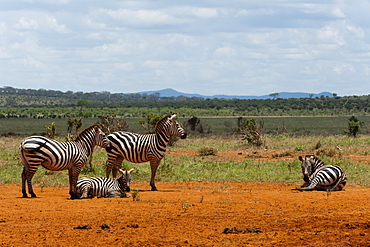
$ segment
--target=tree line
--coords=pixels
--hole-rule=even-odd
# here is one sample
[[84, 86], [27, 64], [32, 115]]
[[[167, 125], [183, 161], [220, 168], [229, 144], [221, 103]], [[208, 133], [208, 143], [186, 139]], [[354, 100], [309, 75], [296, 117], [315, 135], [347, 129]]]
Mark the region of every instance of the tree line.
[[18, 89], [10, 87], [2, 87], [0, 91], [0, 118], [19, 117], [44, 118], [61, 118], [78, 116], [83, 117], [98, 117], [106, 114], [127, 117], [141, 117], [150, 113], [165, 114], [172, 112], [178, 112], [182, 117], [204, 116], [309, 116], [329, 115], [338, 116], [358, 115], [365, 116], [370, 114], [370, 95], [359, 96], [329, 97], [316, 97], [283, 99], [278, 97], [269, 99], [231, 99], [188, 97], [181, 96], [175, 97], [162, 97], [158, 94], [129, 94], [102, 92], [91, 92], [87, 93], [70, 91], [64, 92], [52, 90]]

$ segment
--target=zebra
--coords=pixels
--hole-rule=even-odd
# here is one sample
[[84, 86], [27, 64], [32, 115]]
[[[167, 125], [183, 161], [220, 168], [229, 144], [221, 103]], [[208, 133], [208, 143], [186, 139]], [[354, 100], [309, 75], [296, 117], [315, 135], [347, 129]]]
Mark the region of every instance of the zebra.
[[305, 183], [300, 187], [293, 190], [307, 191], [311, 190], [330, 191], [341, 191], [346, 184], [347, 178], [345, 173], [339, 166], [333, 165], [325, 165], [324, 162], [319, 159], [313, 155], [306, 155], [306, 157], [299, 156], [299, 160], [303, 163], [301, 165]]
[[119, 169], [120, 175], [114, 179], [110, 178], [100, 177], [84, 177], [77, 181], [76, 189], [77, 193], [81, 198], [103, 197], [107, 197], [126, 198], [130, 196], [124, 192], [130, 192], [130, 188], [131, 174], [135, 169], [128, 170], [130, 171]]
[[72, 199], [78, 198], [76, 191], [76, 183], [80, 172], [96, 144], [97, 145], [110, 150], [110, 143], [104, 133], [98, 125], [93, 125], [82, 131], [77, 137], [75, 141], [65, 142], [61, 142], [41, 136], [30, 136], [23, 140], [20, 145], [20, 155], [23, 166], [24, 166], [22, 174], [22, 190], [23, 198], [27, 198], [28, 196], [26, 192], [26, 180], [28, 185], [28, 191], [31, 197], [37, 197], [32, 188], [32, 178], [40, 165], [49, 170], [55, 171], [68, 170], [69, 174], [69, 181], [70, 189], [69, 193]]
[[133, 163], [141, 163], [149, 161], [150, 162], [151, 172], [150, 186], [152, 191], [157, 191], [154, 180], [157, 168], [165, 154], [167, 145], [171, 136], [176, 136], [185, 139], [187, 135], [185, 131], [175, 119], [177, 115], [173, 114], [168, 116], [167, 116], [158, 121], [155, 127], [155, 133], [151, 134], [139, 134], [127, 132], [115, 132], [109, 135], [108, 138], [112, 145], [110, 151], [108, 151], [108, 162], [106, 170], [106, 176], [108, 179], [112, 170], [113, 177], [116, 177], [117, 171], [120, 167], [124, 159]]

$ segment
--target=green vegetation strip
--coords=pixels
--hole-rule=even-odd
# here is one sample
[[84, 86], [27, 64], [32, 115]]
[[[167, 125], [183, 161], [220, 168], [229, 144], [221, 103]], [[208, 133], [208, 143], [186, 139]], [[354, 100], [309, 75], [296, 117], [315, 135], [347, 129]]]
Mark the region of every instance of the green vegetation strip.
[[[370, 186], [369, 161], [352, 161], [347, 156], [353, 154], [367, 156], [368, 152], [369, 136], [362, 135], [357, 138], [350, 138], [342, 135], [338, 136], [308, 136], [304, 138], [284, 135], [266, 137], [267, 148], [279, 150], [277, 154], [278, 159], [272, 159], [268, 161], [261, 161], [245, 156], [244, 161], [238, 162], [222, 158], [217, 155], [205, 156], [196, 155], [188, 156], [175, 156], [167, 155], [158, 168], [157, 181], [191, 181], [224, 182], [234, 181], [247, 182], [301, 183], [302, 177], [300, 163], [295, 156], [293, 160], [283, 157], [293, 155], [297, 152], [303, 154], [317, 153], [319, 157], [327, 163], [341, 166], [347, 174], [349, 184], [360, 186]], [[0, 137], [0, 145], [4, 148], [0, 149], [0, 182], [20, 184], [21, 180], [21, 174], [23, 167], [19, 159], [18, 146], [22, 137]], [[256, 152], [263, 155], [264, 149], [259, 149], [242, 144], [238, 138], [232, 136], [222, 138], [218, 136], [203, 138], [191, 138], [178, 141], [170, 150], [184, 151], [189, 150], [198, 150], [202, 147], [208, 146], [216, 150], [242, 150], [246, 152]], [[39, 168], [34, 178], [34, 185], [40, 187], [68, 186], [68, 178], [67, 171], [54, 172]], [[106, 152], [100, 148], [96, 148], [93, 157], [93, 164], [85, 166], [80, 176], [105, 176]], [[136, 168], [133, 177], [133, 182], [149, 182], [150, 174], [150, 167], [148, 163], [136, 164], [124, 162], [123, 168]]]

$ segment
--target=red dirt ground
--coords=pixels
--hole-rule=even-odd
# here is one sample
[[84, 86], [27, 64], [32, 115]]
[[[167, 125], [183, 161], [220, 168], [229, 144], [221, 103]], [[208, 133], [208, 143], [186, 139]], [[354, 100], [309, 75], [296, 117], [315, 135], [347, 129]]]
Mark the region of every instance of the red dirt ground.
[[[68, 188], [34, 188], [39, 198], [21, 199], [20, 186], [0, 184], [2, 193], [0, 200], [0, 245], [5, 246], [154, 246], [369, 246], [370, 240], [369, 200], [370, 196], [370, 189], [366, 188], [347, 186], [345, 191], [328, 193], [315, 191], [311, 192], [292, 191], [298, 184], [246, 183], [222, 183], [180, 182], [174, 183], [158, 182], [157, 186], [161, 191], [151, 192], [147, 183], [136, 183], [131, 187], [141, 189], [137, 194], [139, 200], [135, 201], [131, 198], [109, 198], [74, 200], [68, 199]], [[109, 227], [104, 229], [104, 223]]]
[[[132, 198], [106, 198], [78, 200], [69, 200], [68, 187], [60, 188], [46, 188], [34, 187], [39, 198], [21, 199], [21, 189], [19, 185], [0, 184], [0, 246], [186, 246], [370, 246], [370, 188], [356, 187], [348, 183], [344, 191], [327, 193], [318, 191], [306, 192], [291, 191], [302, 184], [254, 183], [237, 183], [233, 182], [221, 183], [189, 182], [157, 182], [158, 192], [149, 191], [148, 183], [133, 183], [130, 188], [139, 190], [136, 201]], [[232, 157], [243, 160], [246, 154], [218, 153], [219, 159]], [[368, 157], [351, 157], [368, 162]], [[170, 151], [169, 155], [180, 155], [176, 151]], [[294, 155], [283, 159], [297, 159]], [[188, 156], [195, 155], [192, 151]]]

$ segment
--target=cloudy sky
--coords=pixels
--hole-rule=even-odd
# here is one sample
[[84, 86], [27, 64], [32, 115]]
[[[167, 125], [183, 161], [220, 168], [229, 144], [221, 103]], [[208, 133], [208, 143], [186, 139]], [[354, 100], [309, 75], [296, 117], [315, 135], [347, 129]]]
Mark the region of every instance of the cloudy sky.
[[184, 93], [243, 95], [262, 95], [278, 92], [301, 92], [316, 93], [327, 91], [341, 95], [370, 95], [370, 0], [325, 0], [304, 1], [300, 0], [265, 0], [253, 1], [231, 0], [187, 0], [183, 1], [157, 0], [135, 0], [131, 1], [117, 0], [0, 0], [0, 86], [11, 86], [17, 88], [47, 89], [84, 92], [103, 91], [128, 93], [171, 88]]

